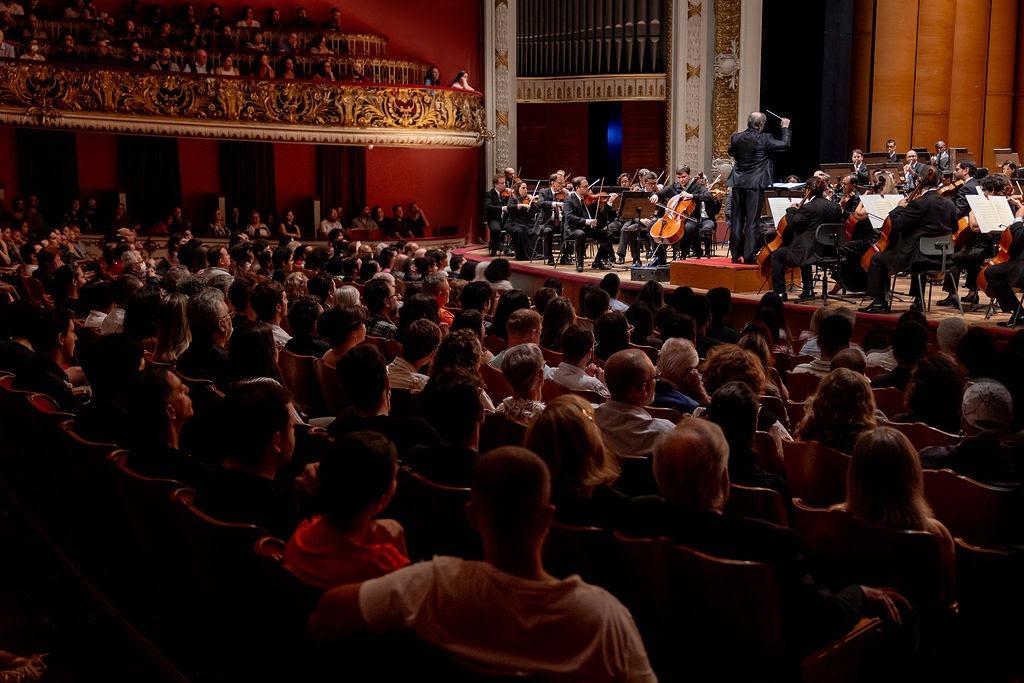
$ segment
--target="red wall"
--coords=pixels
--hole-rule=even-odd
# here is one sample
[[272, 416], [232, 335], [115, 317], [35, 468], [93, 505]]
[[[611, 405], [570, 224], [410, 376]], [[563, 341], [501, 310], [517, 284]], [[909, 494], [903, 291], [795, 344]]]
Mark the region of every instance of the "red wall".
[[178, 145], [183, 211], [197, 226], [205, 227], [213, 217], [212, 213], [216, 208], [216, 196], [220, 191], [220, 161], [218, 144], [216, 140], [185, 138], [178, 138]]
[[284, 144], [277, 144], [274, 149], [276, 186], [276, 203], [279, 220], [288, 209], [296, 212], [297, 221], [304, 230], [312, 226], [312, 197], [320, 193], [317, 184], [316, 145]]

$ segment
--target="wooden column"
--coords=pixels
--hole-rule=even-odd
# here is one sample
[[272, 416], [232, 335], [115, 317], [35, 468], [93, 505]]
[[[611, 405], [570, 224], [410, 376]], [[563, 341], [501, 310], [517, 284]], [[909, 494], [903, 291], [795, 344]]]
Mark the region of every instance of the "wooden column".
[[[1024, 151], [1024, 39], [1018, 38], [1016, 56], [1016, 78], [1014, 104], [1013, 149], [1017, 151]], [[1017, 34], [1019, 38], [1024, 32], [1024, 0], [1018, 0], [1018, 25]]]
[[854, 9], [853, 43], [852, 47], [848, 145], [850, 149], [859, 148], [870, 152], [868, 136], [872, 73], [874, 0], [855, 0]]
[[917, 49], [918, 0], [888, 0], [876, 4], [875, 37], [875, 63], [871, 104], [870, 149], [884, 151], [886, 138], [896, 138], [898, 148], [901, 153], [909, 148], [912, 128], [915, 73]]
[[977, 161], [982, 161], [983, 134], [990, 19], [990, 0], [957, 0], [951, 47], [955, 46], [955, 58], [951, 59], [952, 67], [949, 123], [950, 139], [946, 141], [950, 146], [967, 147]]
[[1013, 118], [1013, 94], [1015, 75], [1015, 61], [1017, 54], [1018, 0], [992, 0], [987, 71], [983, 145], [980, 155], [984, 165], [991, 167], [994, 163], [993, 148], [1010, 146], [1011, 142]]
[[945, 140], [949, 133], [949, 115], [952, 62], [959, 57], [959, 51], [954, 48], [955, 58], [947, 58], [950, 46], [949, 41], [956, 11], [956, 0], [930, 0], [922, 6], [918, 19], [916, 69], [913, 105], [913, 126], [911, 138], [912, 146], [932, 148], [936, 140]]

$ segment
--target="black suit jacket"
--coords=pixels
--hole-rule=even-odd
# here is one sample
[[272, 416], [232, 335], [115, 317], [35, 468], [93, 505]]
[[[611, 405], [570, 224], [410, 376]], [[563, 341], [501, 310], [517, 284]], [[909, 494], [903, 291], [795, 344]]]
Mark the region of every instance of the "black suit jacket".
[[957, 219], [956, 208], [952, 200], [942, 197], [936, 191], [930, 191], [913, 200], [904, 207], [896, 207], [890, 214], [892, 229], [898, 238], [896, 243], [892, 245], [893, 235], [890, 235], [890, 248], [875, 257], [882, 259], [881, 263], [891, 270], [906, 270], [916, 263], [931, 260], [921, 254], [918, 247], [919, 239], [924, 236], [933, 237], [951, 233], [955, 230]]
[[676, 543], [722, 558], [761, 562], [771, 567], [777, 580], [786, 625], [791, 637], [801, 650], [806, 651], [829, 641], [851, 627], [864, 611], [864, 595], [859, 586], [848, 587], [834, 594], [816, 584], [809, 572], [796, 535], [792, 530], [763, 521], [727, 514], [690, 510], [674, 506], [659, 497], [652, 496], [635, 500], [629, 511], [625, 531], [636, 536], [668, 536]]
[[781, 129], [781, 139], [776, 139], [769, 133], [760, 132], [749, 126], [745, 131], [733, 134], [728, 152], [735, 160], [733, 171], [726, 183], [730, 187], [753, 189], [762, 189], [770, 187], [774, 178], [772, 155], [789, 149], [793, 132], [788, 128]]
[[957, 211], [957, 217], [960, 218], [969, 214], [970, 208], [967, 197], [972, 195], [977, 196], [977, 188], [979, 183], [976, 178], [971, 177], [961, 186], [956, 191], [953, 198]]
[[813, 264], [817, 259], [814, 247], [817, 228], [824, 223], [843, 223], [843, 212], [839, 205], [822, 197], [818, 197], [798, 208], [790, 206], [787, 210], [787, 223], [789, 227], [784, 236], [784, 244], [790, 247], [786, 264], [793, 266]]
[[563, 225], [565, 230], [570, 233], [576, 230], [586, 230], [586, 223], [591, 217], [589, 212], [576, 192], [569, 192], [563, 206]]
[[485, 193], [484, 200], [484, 207], [485, 217], [489, 220], [501, 220], [503, 216], [502, 207], [505, 206], [505, 201], [496, 190], [492, 188]]
[[863, 162], [858, 166], [853, 166], [852, 170], [854, 175], [856, 175], [858, 185], [868, 185], [870, 181], [869, 178], [869, 171], [866, 164]]
[[541, 213], [541, 224], [548, 224], [552, 223], [555, 213], [555, 209], [554, 205], [557, 201], [554, 196], [553, 190], [549, 187], [539, 190], [538, 198], [535, 202]]
[[931, 157], [934, 161], [937, 170], [942, 174], [946, 174], [951, 172], [951, 160], [949, 151], [945, 149], [942, 153], [934, 155]]

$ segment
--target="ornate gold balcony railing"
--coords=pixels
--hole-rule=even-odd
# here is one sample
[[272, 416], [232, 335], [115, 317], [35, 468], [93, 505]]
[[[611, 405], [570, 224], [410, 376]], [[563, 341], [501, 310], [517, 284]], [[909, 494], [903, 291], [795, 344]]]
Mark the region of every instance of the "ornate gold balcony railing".
[[312, 81], [267, 80], [63, 66], [49, 63], [0, 60], [0, 124], [129, 133], [317, 143], [477, 147], [486, 136], [482, 98], [477, 94], [443, 88], [337, 84]]

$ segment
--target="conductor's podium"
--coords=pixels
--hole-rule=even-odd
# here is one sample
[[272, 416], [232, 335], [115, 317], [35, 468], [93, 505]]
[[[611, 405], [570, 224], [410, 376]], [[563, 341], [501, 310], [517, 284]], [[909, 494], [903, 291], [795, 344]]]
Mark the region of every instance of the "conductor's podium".
[[[707, 259], [691, 258], [670, 262], [669, 280], [672, 285], [687, 286], [696, 289], [708, 290], [717, 287], [724, 287], [735, 293], [747, 292], [770, 291], [770, 282], [765, 281], [758, 264], [748, 265], [740, 263], [732, 263], [730, 257], [715, 257]], [[800, 281], [799, 269], [793, 269], [787, 275], [787, 281], [792, 278], [798, 285]]]

